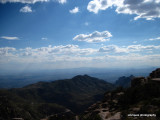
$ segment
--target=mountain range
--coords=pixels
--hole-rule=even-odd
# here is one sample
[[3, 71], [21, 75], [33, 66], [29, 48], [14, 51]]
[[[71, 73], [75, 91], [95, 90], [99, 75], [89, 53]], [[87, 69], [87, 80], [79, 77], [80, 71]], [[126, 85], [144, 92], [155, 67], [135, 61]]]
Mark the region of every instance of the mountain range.
[[107, 91], [111, 90], [115, 87], [112, 84], [97, 78], [91, 77], [87, 75], [79, 75], [77, 76], [76, 76], [71, 79], [60, 80], [49, 82], [40, 82], [26, 86], [22, 88], [5, 89], [1, 90], [0, 91], [0, 96], [1, 102], [0, 106], [1, 108], [0, 113], [1, 119], [8, 120], [12, 119], [13, 118], [22, 118], [26, 120], [37, 120], [46, 116], [58, 113], [64, 113], [65, 111], [69, 111], [75, 113], [82, 113], [85, 109], [98, 100], [102, 99], [103, 94]]
[[124, 76], [131, 76], [129, 75], [138, 76], [142, 76], [146, 77], [150, 72], [151, 71], [152, 71], [156, 68], [151, 67], [147, 68], [125, 68], [127, 69], [123, 68], [78, 68], [66, 69], [48, 70], [30, 71], [21, 71], [17, 72], [15, 69], [15, 72], [4, 71], [0, 71], [0, 88], [20, 88], [25, 86], [28, 85], [36, 83], [40, 81], [44, 81], [48, 82], [56, 80], [69, 79], [73, 78], [74, 76], [79, 75], [87, 74], [87, 75], [101, 79], [102, 79], [111, 83], [114, 83], [119, 77]]
[[100, 79], [86, 75], [79, 75], [74, 77], [70, 79], [66, 79], [47, 82], [40, 82], [28, 85], [21, 88], [3, 89], [0, 90], [0, 120], [12, 120], [10, 119], [19, 120], [131, 120], [135, 119], [140, 120], [157, 120], [160, 116], [160, 68], [153, 71], [146, 77], [137, 77], [133, 76], [125, 77], [126, 76], [121, 77], [113, 84], [112, 84]]

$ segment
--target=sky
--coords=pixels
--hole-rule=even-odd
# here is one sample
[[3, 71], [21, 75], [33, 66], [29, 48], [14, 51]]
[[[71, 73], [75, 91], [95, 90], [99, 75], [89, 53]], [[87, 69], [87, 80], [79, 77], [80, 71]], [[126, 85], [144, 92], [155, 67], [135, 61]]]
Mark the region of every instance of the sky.
[[153, 67], [160, 67], [160, 0], [0, 0], [0, 71], [11, 70], [42, 70], [53, 69], [76, 68], [83, 67], [106, 68], [130, 68]]

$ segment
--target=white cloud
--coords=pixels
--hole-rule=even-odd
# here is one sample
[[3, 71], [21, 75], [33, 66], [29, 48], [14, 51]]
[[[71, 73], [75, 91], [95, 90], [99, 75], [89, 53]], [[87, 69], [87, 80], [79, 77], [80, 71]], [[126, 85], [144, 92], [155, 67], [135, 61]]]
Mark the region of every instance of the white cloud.
[[131, 45], [124, 47], [120, 47], [116, 45], [107, 45], [109, 46], [104, 46], [99, 49], [99, 53], [100, 52], [104, 53], [102, 52], [109, 53], [125, 53], [140, 52], [145, 52], [152, 51], [156, 49], [160, 49], [160, 45], [157, 46], [153, 45], [145, 45], [147, 46], [139, 45]]
[[67, 2], [67, 0], [56, 0], [60, 3], [63, 4]]
[[14, 3], [18, 2], [22, 3], [33, 4], [37, 2], [48, 2], [50, 0], [0, 0], [0, 3], [8, 3], [6, 2]]
[[40, 39], [44, 40], [48, 40], [48, 38], [44, 37]]
[[57, 46], [51, 47], [52, 46], [47, 47], [43, 47], [36, 50], [41, 51], [43, 51], [54, 54], [58, 54], [71, 55], [77, 55], [75, 56], [80, 55], [84, 55], [93, 54], [91, 53], [95, 52], [95, 50], [90, 48], [82, 49], [80, 49], [78, 45], [67, 45], [63, 46], [65, 45], [59, 45], [61, 46]]
[[147, 46], [139, 45], [131, 45], [127, 47], [127, 50], [132, 52], [137, 51], [146, 51], [144, 50], [150, 51], [156, 49], [160, 49], [160, 44], [159, 46], [151, 45], [145, 45]]
[[149, 40], [151, 41], [160, 40], [160, 37], [156, 37], [158, 38], [150, 38]]
[[109, 46], [104, 46], [99, 49], [99, 52], [112, 53], [127, 53], [128, 52], [126, 48], [122, 47], [118, 47], [117, 45], [107, 45]]
[[87, 26], [90, 24], [87, 22], [85, 22], [84, 25]]
[[9, 3], [17, 3], [17, 2], [25, 4], [25, 3], [30, 4], [34, 4], [38, 2], [43, 2], [56, 1], [62, 4], [66, 3], [68, 1], [66, 0], [0, 0], [0, 3], [4, 3], [2, 4]]
[[88, 42], [91, 43], [103, 42], [111, 40], [110, 39], [110, 37], [112, 37], [111, 33], [109, 31], [105, 31], [101, 32], [95, 31], [95, 32], [88, 34], [82, 34], [76, 35], [73, 39], [73, 40], [82, 41]]
[[116, 9], [115, 11], [120, 14], [120, 13], [125, 14], [134, 14], [137, 16], [133, 19], [135, 20], [139, 20], [137, 19], [143, 18], [147, 20], [153, 20], [155, 18], [160, 18], [160, 1], [158, 0], [93, 0], [89, 2], [87, 8], [90, 12], [98, 13], [101, 10], [105, 10], [110, 7], [116, 7]]
[[79, 8], [77, 7], [73, 8], [75, 9], [69, 10], [70, 13], [75, 14], [79, 12]]
[[0, 48], [0, 56], [6, 56], [11, 55], [9, 54], [13, 52], [16, 51], [16, 48], [10, 47], [2, 47], [4, 48]]
[[93, 12], [97, 14], [100, 10], [105, 10], [110, 7], [115, 6], [121, 6], [123, 2], [123, 0], [93, 0], [89, 2], [87, 8], [90, 12]]
[[30, 6], [27, 5], [23, 7], [20, 9], [20, 12], [28, 13], [32, 12], [32, 10]]
[[3, 39], [10, 40], [19, 40], [19, 38], [17, 37], [13, 37], [5, 36], [0, 37]]
[[59, 55], [64, 55], [73, 56], [88, 55], [92, 54], [96, 52], [97, 52], [97, 50], [90, 48], [81, 49], [78, 45], [63, 45], [51, 47], [53, 46], [49, 45], [48, 47], [42, 47], [34, 49], [33, 49], [29, 47], [25, 48], [26, 49], [21, 49], [22, 53], [22, 55], [27, 56], [44, 56]]

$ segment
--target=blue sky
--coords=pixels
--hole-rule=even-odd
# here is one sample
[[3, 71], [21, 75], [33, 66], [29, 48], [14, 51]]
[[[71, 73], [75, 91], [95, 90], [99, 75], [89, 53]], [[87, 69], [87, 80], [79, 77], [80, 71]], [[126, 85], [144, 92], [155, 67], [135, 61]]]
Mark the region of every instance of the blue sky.
[[119, 67], [131, 68], [136, 67], [136, 68], [143, 67], [159, 67], [160, 63], [160, 0], [0, 0], [0, 66], [0, 70], [13, 70], [17, 67], [17, 70], [32, 69], [38, 70], [41, 69], [77, 68], [82, 67], [114, 68]]

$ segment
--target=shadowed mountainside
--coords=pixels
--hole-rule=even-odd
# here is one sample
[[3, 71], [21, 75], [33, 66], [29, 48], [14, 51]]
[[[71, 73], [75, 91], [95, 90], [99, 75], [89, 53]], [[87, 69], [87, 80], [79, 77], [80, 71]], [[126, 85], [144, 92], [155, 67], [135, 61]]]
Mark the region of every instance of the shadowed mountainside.
[[69, 110], [69, 109], [75, 113], [80, 113], [90, 105], [97, 101], [101, 99], [104, 93], [109, 90], [111, 90], [115, 87], [113, 85], [109, 83], [87, 75], [82, 76], [81, 74], [70, 79], [53, 81], [54, 82], [39, 82], [35, 84], [29, 85], [22, 88], [17, 88], [6, 90], [0, 90], [0, 94], [1, 102], [0, 107], [2, 108], [0, 111], [1, 118], [7, 120], [17, 117], [26, 119], [30, 120], [43, 118], [50, 115], [58, 113], [63, 113], [67, 110]]
[[132, 75], [128, 76], [130, 77], [123, 76], [118, 79], [115, 83], [115, 86], [119, 87], [123, 87], [126, 88], [131, 86], [131, 80], [135, 77]]

